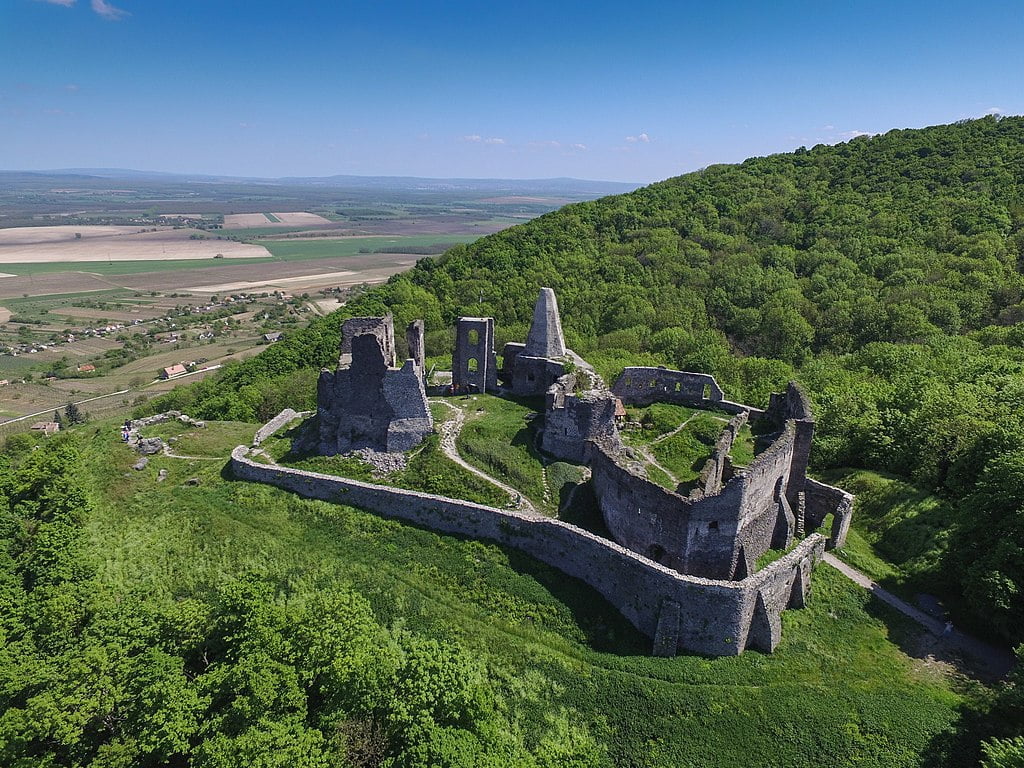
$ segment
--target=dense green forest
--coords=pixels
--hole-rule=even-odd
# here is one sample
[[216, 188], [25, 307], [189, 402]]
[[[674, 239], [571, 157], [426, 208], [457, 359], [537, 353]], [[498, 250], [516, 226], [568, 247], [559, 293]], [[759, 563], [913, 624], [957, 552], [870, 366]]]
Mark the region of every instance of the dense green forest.
[[393, 311], [397, 325], [420, 316], [427, 322], [428, 355], [450, 350], [452, 319], [461, 314], [495, 316], [499, 342], [524, 339], [537, 289], [542, 284], [557, 290], [569, 344], [610, 377], [627, 364], [654, 363], [715, 374], [730, 396], [759, 404], [791, 377], [803, 382], [814, 400], [818, 421], [812, 460], [817, 471], [844, 466], [878, 469], [904, 478], [947, 499], [949, 515], [912, 528], [931, 565], [916, 572], [917, 586], [945, 596], [959, 622], [1006, 643], [1024, 640], [1024, 148], [1024, 118], [989, 118], [918, 130], [906, 130], [705, 169], [627, 194], [574, 205], [428, 260], [255, 358], [225, 371], [221, 378], [172, 393], [151, 406], [177, 405], [206, 418], [259, 419], [286, 405], [311, 404], [315, 368], [332, 365], [343, 316]]

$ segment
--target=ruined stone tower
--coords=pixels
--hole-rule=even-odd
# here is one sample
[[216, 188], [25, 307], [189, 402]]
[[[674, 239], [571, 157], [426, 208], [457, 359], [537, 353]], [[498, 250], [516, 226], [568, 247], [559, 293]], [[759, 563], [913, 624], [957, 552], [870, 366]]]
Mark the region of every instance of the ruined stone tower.
[[551, 288], [545, 287], [541, 289], [535, 305], [532, 324], [522, 354], [533, 357], [550, 358], [560, 358], [566, 356], [566, 350], [556, 296]]
[[493, 391], [497, 389], [497, 371], [496, 354], [494, 348], [494, 318], [460, 317], [456, 322], [456, 340], [453, 354], [452, 385], [455, 392], [478, 392]]
[[396, 368], [392, 316], [351, 318], [343, 324], [338, 367], [334, 372], [321, 371], [317, 389], [317, 410], [319, 421], [320, 453], [331, 455], [361, 448], [390, 452], [401, 452], [411, 449], [434, 429], [424, 389], [422, 366], [414, 359], [408, 359], [401, 368]]
[[566, 372], [565, 361], [570, 352], [565, 345], [556, 298], [553, 289], [541, 288], [534, 310], [533, 319], [526, 343], [509, 342], [502, 350], [503, 364], [502, 377], [506, 385], [515, 394], [521, 396], [542, 395]]

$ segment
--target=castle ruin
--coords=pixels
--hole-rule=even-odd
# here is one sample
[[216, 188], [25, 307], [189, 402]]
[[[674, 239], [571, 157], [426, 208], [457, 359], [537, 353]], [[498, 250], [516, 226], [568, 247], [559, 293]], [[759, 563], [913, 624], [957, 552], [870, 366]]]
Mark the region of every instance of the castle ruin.
[[[613, 542], [564, 522], [533, 513], [497, 509], [454, 499], [252, 462], [238, 448], [231, 461], [240, 476], [285, 487], [318, 498], [346, 498], [350, 503], [440, 530], [488, 538], [522, 550], [593, 586], [654, 642], [654, 652], [668, 656], [684, 650], [713, 655], [736, 655], [749, 646], [771, 652], [781, 639], [781, 612], [806, 604], [812, 568], [826, 548], [843, 545], [852, 515], [852, 495], [806, 476], [814, 422], [809, 400], [795, 383], [771, 397], [766, 410], [730, 401], [712, 376], [655, 367], [628, 367], [610, 388], [565, 343], [553, 290], [542, 288], [526, 343], [505, 344], [499, 390], [492, 318], [460, 317], [456, 324], [452, 392], [495, 392], [546, 397], [539, 445], [548, 456], [589, 467], [593, 493]], [[334, 454], [362, 447], [391, 452], [408, 451], [433, 429], [424, 387], [423, 321], [412, 322], [406, 332], [411, 358], [396, 369], [392, 317], [352, 318], [344, 322], [338, 370], [322, 372], [317, 386], [321, 453]], [[623, 403], [643, 407], [660, 401], [730, 414], [692, 487], [665, 488], [647, 477], [645, 466], [621, 439], [617, 419]], [[735, 441], [748, 422], [757, 428], [759, 448], [748, 466], [736, 466], [730, 456]], [[788, 551], [782, 558], [758, 570], [757, 561], [770, 549]], [[812, 533], [832, 515], [830, 537]]]
[[404, 452], [414, 447], [433, 431], [433, 422], [424, 389], [422, 323], [412, 323], [407, 332], [412, 358], [406, 360], [401, 368], [396, 368], [393, 319], [388, 315], [384, 317], [366, 317], [350, 318], [343, 324], [339, 361], [335, 371], [321, 371], [317, 388], [317, 413], [319, 420], [319, 452], [327, 456], [363, 448], [383, 452]]

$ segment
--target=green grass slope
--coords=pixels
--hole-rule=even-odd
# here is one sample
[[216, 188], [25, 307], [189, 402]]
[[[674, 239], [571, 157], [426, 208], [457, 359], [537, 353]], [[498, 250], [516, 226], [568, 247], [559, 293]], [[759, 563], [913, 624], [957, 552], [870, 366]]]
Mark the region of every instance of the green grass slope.
[[[97, 590], [112, 595], [143, 595], [152, 609], [198, 599], [246, 574], [291, 584], [291, 600], [301, 603], [323, 584], [343, 584], [367, 600], [378, 623], [459, 646], [481, 661], [506, 719], [507, 737], [547, 765], [691, 766], [917, 766], [932, 747], [941, 751], [940, 736], [954, 725], [964, 698], [939, 675], [901, 652], [891, 639], [914, 636], [900, 619], [868, 603], [867, 595], [824, 566], [816, 571], [813, 601], [806, 610], [786, 613], [783, 645], [772, 657], [752, 652], [737, 658], [649, 658], [647, 643], [591, 590], [528, 558], [493, 545], [434, 534], [342, 506], [304, 500], [272, 488], [224, 479], [219, 463], [155, 458], [146, 472], [130, 472], [131, 455], [110, 430], [91, 429], [84, 459], [95, 509], [86, 524], [87, 548], [98, 564]], [[223, 451], [228, 451], [233, 430], [224, 430]], [[168, 480], [156, 482], [158, 468], [168, 469]], [[181, 484], [191, 476], [200, 479], [196, 487]]]

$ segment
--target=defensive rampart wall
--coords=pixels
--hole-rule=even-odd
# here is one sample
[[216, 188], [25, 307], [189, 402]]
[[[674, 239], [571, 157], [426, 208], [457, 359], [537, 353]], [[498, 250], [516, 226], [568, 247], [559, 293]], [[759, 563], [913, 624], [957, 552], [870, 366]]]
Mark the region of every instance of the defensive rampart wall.
[[240, 479], [269, 484], [311, 498], [351, 505], [434, 530], [494, 541], [521, 551], [593, 587], [641, 632], [654, 640], [655, 651], [669, 656], [681, 650], [714, 656], [739, 654], [749, 647], [772, 652], [781, 638], [781, 612], [790, 606], [804, 606], [812, 566], [824, 553], [825, 539], [814, 533], [781, 559], [741, 581], [718, 581], [686, 576], [568, 523], [539, 515], [495, 508], [458, 500], [278, 466], [258, 464], [247, 457], [248, 448], [240, 445], [231, 454], [231, 470]]
[[617, 542], [682, 572], [719, 579], [742, 578], [753, 571], [756, 560], [771, 547], [784, 548], [791, 542], [795, 526], [795, 517], [785, 497], [793, 454], [796, 434], [794, 421], [790, 421], [770, 446], [713, 493], [691, 498], [667, 490], [644, 476], [627, 461], [620, 451], [599, 444], [592, 451], [592, 483], [606, 524]]
[[724, 480], [729, 480], [725, 476], [727, 471], [731, 471], [730, 452], [739, 433], [748, 420], [748, 412], [741, 412], [732, 418], [723, 430], [716, 443], [711, 455], [703, 467], [700, 474], [700, 492], [704, 495], [710, 495], [718, 492]]
[[805, 503], [804, 512], [806, 529], [815, 530], [821, 526], [828, 514], [834, 514], [828, 545], [829, 549], [842, 547], [845, 543], [853, 511], [854, 496], [840, 488], [822, 483], [812, 478], [807, 478], [804, 487], [804, 497]]
[[272, 435], [285, 425], [300, 415], [299, 413], [289, 408], [286, 408], [269, 422], [260, 428], [255, 434], [253, 445], [258, 446], [268, 437]]
[[752, 415], [760, 415], [762, 410], [726, 400], [723, 391], [713, 376], [706, 374], [678, 371], [660, 367], [626, 367], [610, 390], [625, 403], [641, 407], [657, 402], [686, 405], [702, 408], [715, 408], [732, 413], [748, 412]]

